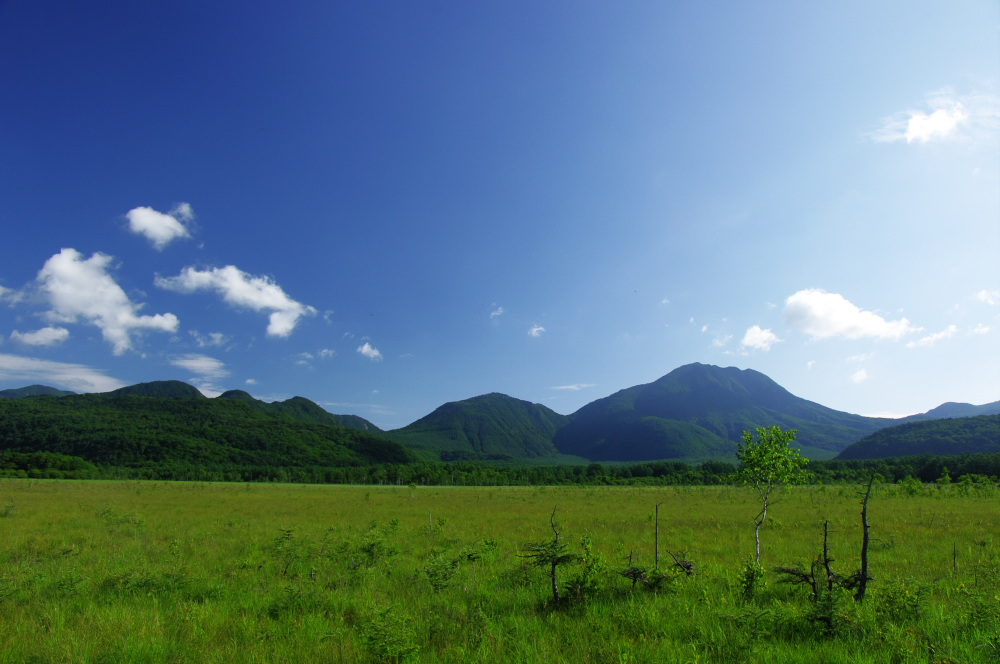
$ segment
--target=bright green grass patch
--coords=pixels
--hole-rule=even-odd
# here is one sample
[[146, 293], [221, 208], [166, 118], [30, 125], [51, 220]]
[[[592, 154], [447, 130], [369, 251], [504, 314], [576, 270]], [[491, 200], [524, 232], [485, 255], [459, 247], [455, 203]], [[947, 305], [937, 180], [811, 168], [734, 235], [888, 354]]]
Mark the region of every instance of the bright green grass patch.
[[[814, 604], [807, 586], [782, 584], [774, 567], [808, 565], [821, 553], [824, 521], [830, 521], [830, 549], [835, 570], [846, 577], [858, 568], [861, 535], [857, 488], [795, 487], [773, 506], [761, 536], [765, 583], [749, 598], [744, 595], [740, 574], [753, 552], [754, 495], [732, 487], [664, 488], [433, 488], [2, 480], [0, 486], [0, 619], [0, 662], [651, 662], [992, 662], [1000, 656], [1000, 501], [993, 492], [964, 494], [947, 487], [908, 496], [888, 486], [877, 490], [870, 503], [872, 581], [863, 604], [838, 587]], [[587, 559], [558, 569], [564, 602], [554, 607], [548, 570], [528, 566], [527, 546], [553, 539], [549, 521], [554, 507], [562, 541], [582, 555], [581, 538], [593, 543]], [[660, 504], [660, 570], [654, 570], [654, 512]], [[648, 572], [635, 583], [620, 574], [630, 562]], [[670, 552], [695, 564], [692, 577], [675, 567]]]

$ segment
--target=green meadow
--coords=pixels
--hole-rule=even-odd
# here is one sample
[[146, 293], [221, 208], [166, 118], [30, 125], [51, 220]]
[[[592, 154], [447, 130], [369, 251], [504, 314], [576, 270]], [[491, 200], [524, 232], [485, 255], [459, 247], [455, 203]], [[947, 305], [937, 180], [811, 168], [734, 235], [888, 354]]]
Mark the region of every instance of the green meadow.
[[[763, 579], [752, 583], [753, 519], [760, 509], [751, 490], [734, 487], [503, 487], [473, 488], [15, 480], [0, 480], [0, 662], [681, 662], [1000, 662], [1000, 502], [995, 485], [877, 485], [870, 500], [870, 584], [862, 603], [838, 582], [830, 589], [822, 564], [824, 523], [828, 521], [830, 566], [842, 580], [858, 570], [862, 535], [860, 486], [809, 486], [788, 488], [772, 506], [761, 534]], [[554, 602], [550, 566], [531, 556], [552, 543], [559, 531], [557, 575], [561, 600]], [[808, 583], [784, 583], [780, 566], [816, 572], [817, 596]]]

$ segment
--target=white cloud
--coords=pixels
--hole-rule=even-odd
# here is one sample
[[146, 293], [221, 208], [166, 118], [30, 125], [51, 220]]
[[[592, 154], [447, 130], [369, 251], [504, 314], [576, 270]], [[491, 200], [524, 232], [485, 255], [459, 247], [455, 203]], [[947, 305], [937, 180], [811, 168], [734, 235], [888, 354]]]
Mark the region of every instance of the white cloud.
[[490, 313], [490, 320], [496, 320], [506, 312], [503, 306], [494, 305], [493, 309]]
[[859, 384], [867, 380], [869, 376], [865, 368], [860, 368], [851, 375], [851, 381], [856, 384]]
[[270, 311], [267, 335], [277, 337], [289, 337], [303, 315], [316, 315], [316, 309], [293, 300], [272, 280], [265, 276], [252, 276], [231, 265], [202, 271], [192, 267], [185, 267], [178, 276], [166, 278], [157, 276], [155, 282], [157, 286], [169, 290], [188, 293], [200, 290], [213, 290], [220, 294], [226, 302], [235, 307], [243, 307], [256, 311]]
[[209, 356], [198, 354], [187, 354], [174, 357], [169, 361], [172, 365], [182, 368], [196, 375], [193, 381], [200, 390], [208, 396], [217, 396], [222, 390], [216, 383], [230, 374], [224, 362]]
[[252, 378], [248, 378], [243, 382], [247, 385], [256, 385], [258, 381], [256, 379]]
[[17, 330], [12, 331], [10, 338], [13, 340], [26, 345], [39, 346], [51, 346], [59, 344], [69, 338], [70, 334], [66, 328], [49, 326], [32, 332], [21, 333]]
[[547, 330], [543, 327], [538, 325], [534, 325], [529, 329], [528, 334], [533, 337], [539, 337]]
[[712, 342], [712, 347], [721, 348], [727, 346], [732, 339], [734, 335], [718, 335]]
[[759, 325], [755, 325], [747, 330], [741, 342], [741, 346], [764, 351], [769, 351], [774, 344], [782, 341], [771, 329], [762, 329]]
[[149, 239], [157, 250], [161, 250], [174, 239], [191, 237], [186, 224], [193, 220], [194, 216], [191, 206], [186, 203], [181, 203], [168, 213], [161, 213], [149, 207], [138, 207], [131, 210], [125, 215], [129, 223], [129, 230], [136, 234], [142, 235]]
[[940, 340], [946, 339], [957, 333], [957, 326], [953, 325], [950, 325], [943, 331], [926, 336], [920, 339], [906, 344], [906, 348], [930, 347]]
[[175, 314], [137, 315], [142, 306], [132, 303], [126, 294], [108, 273], [108, 267], [113, 257], [98, 252], [85, 260], [75, 249], [67, 248], [47, 260], [37, 278], [38, 285], [52, 308], [46, 315], [52, 322], [73, 323], [81, 319], [100, 328], [105, 340], [112, 343], [114, 354], [119, 355], [132, 347], [131, 332], [146, 329], [169, 332], [177, 331], [179, 322]]
[[328, 359], [332, 358], [336, 355], [336, 351], [332, 349], [327, 349], [325, 348], [320, 350], [318, 354], [321, 359]]
[[104, 392], [114, 390], [124, 386], [123, 382], [108, 376], [96, 369], [84, 365], [58, 362], [16, 355], [0, 354], [0, 380], [7, 382], [12, 381], [22, 381], [26, 384], [42, 384], [77, 392]]
[[905, 318], [895, 321], [888, 321], [876, 313], [862, 310], [841, 295], [817, 289], [808, 289], [799, 291], [787, 298], [783, 312], [783, 317], [788, 325], [807, 334], [813, 339], [824, 339], [834, 337], [842, 337], [850, 339], [870, 338], [897, 340], [909, 333], [920, 331]]
[[985, 289], [978, 292], [975, 297], [979, 301], [991, 306], [1000, 303], [1000, 290], [985, 290]]
[[557, 386], [553, 386], [549, 389], [557, 390], [572, 391], [578, 391], [583, 389], [595, 387], [597, 384], [587, 383], [580, 383], [576, 384]]
[[229, 342], [229, 337], [220, 332], [216, 332], [205, 334], [193, 330], [189, 333], [194, 339], [196, 343], [199, 347], [220, 347]]
[[376, 348], [372, 346], [369, 342], [366, 342], [357, 348], [357, 352], [374, 361], [379, 361], [383, 358], [381, 352]]
[[1000, 114], [1000, 99], [994, 95], [977, 93], [961, 94], [948, 87], [928, 94], [918, 107], [895, 113], [882, 120], [882, 126], [869, 136], [873, 141], [883, 143], [904, 141], [908, 143], [922, 143], [970, 138], [977, 143], [996, 136]]
[[992, 328], [988, 325], [980, 323], [972, 330], [972, 334], [980, 335], [989, 333]]

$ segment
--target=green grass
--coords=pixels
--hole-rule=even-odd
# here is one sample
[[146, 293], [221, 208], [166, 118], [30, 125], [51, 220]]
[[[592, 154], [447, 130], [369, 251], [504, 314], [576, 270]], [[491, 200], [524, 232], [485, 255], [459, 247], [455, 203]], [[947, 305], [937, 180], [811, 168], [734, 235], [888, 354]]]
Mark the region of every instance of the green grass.
[[[738, 488], [431, 488], [0, 480], [0, 662], [643, 662], [992, 662], [1000, 656], [1000, 502], [992, 486], [962, 495], [957, 487], [926, 489], [911, 497], [891, 486], [878, 488], [869, 506], [873, 540], [869, 597], [859, 605], [845, 592], [834, 592], [826, 609], [812, 604], [806, 587], [779, 583], [773, 567], [809, 563], [821, 550], [823, 520], [831, 523], [830, 547], [836, 570], [845, 575], [857, 569], [860, 543], [859, 498], [854, 487], [796, 487], [773, 506], [761, 536], [766, 583], [750, 600], [743, 596], [739, 573], [753, 552], [753, 494]], [[577, 554], [584, 535], [594, 543], [589, 565], [575, 564], [559, 571], [564, 596], [571, 596], [571, 581], [589, 569], [586, 598], [553, 606], [548, 576], [519, 556], [528, 545], [552, 539], [549, 519], [554, 506], [563, 541]], [[653, 567], [655, 504], [660, 504], [661, 585], [652, 592], [617, 573], [629, 564]], [[694, 577], [673, 572], [667, 551], [682, 552], [698, 566]]]

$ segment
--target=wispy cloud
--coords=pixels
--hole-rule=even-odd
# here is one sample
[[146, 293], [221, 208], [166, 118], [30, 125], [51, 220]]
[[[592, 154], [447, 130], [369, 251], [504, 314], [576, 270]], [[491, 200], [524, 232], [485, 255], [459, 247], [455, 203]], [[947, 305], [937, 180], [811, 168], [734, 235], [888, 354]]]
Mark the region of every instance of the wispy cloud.
[[243, 307], [260, 312], [270, 312], [267, 334], [273, 337], [289, 337], [303, 316], [316, 314], [316, 309], [293, 300], [268, 276], [253, 276], [229, 264], [225, 267], [201, 270], [191, 267], [185, 267], [178, 276], [166, 278], [157, 276], [155, 282], [160, 288], [185, 293], [206, 290], [216, 291], [226, 302], [235, 307]]
[[869, 376], [865, 368], [860, 368], [851, 375], [851, 381], [856, 384], [859, 384], [867, 380]]
[[978, 292], [975, 297], [977, 300], [991, 306], [996, 305], [1000, 302], [1000, 290], [987, 290], [985, 289]]
[[114, 354], [119, 355], [132, 348], [132, 332], [140, 330], [175, 332], [180, 322], [174, 314], [138, 315], [142, 306], [132, 303], [122, 288], [117, 284], [108, 271], [112, 257], [98, 252], [86, 259], [74, 249], [67, 248], [47, 260], [36, 279], [40, 291], [51, 307], [46, 316], [51, 322], [74, 323], [81, 319], [101, 329], [104, 339], [112, 344]]
[[763, 329], [758, 325], [754, 325], [748, 329], [740, 343], [742, 347], [768, 352], [773, 345], [782, 341], [771, 329]]
[[906, 348], [931, 347], [941, 340], [949, 338], [953, 336], [957, 333], [957, 325], [951, 325], [941, 332], [931, 334], [917, 340], [907, 343]]
[[808, 289], [799, 291], [787, 298], [783, 312], [783, 317], [789, 326], [807, 334], [813, 339], [825, 339], [835, 337], [841, 337], [849, 339], [872, 338], [897, 340], [906, 335], [921, 330], [913, 326], [905, 317], [895, 321], [889, 321], [874, 312], [862, 310], [840, 294], [831, 293], [818, 289]]
[[589, 383], [580, 383], [574, 384], [557, 386], [553, 386], [549, 389], [557, 390], [570, 391], [577, 391], [589, 388], [595, 387], [597, 384]]
[[216, 396], [223, 391], [217, 382], [230, 375], [225, 363], [215, 358], [200, 354], [185, 354], [171, 358], [170, 363], [174, 366], [185, 369], [196, 376], [191, 380], [202, 392], [209, 396]]
[[25, 345], [36, 346], [54, 346], [62, 343], [69, 338], [70, 334], [66, 328], [49, 326], [35, 331], [23, 333], [17, 330], [12, 331], [10, 338], [15, 341]]
[[507, 311], [504, 308], [504, 307], [494, 304], [492, 309], [489, 315], [491, 321], [495, 321]]
[[129, 231], [144, 236], [149, 240], [157, 250], [161, 250], [175, 239], [191, 237], [187, 226], [194, 218], [193, 208], [187, 203], [180, 203], [168, 213], [161, 213], [149, 207], [138, 207], [131, 210], [125, 215], [129, 223]]
[[366, 341], [365, 343], [357, 348], [357, 352], [366, 357], [374, 361], [378, 361], [382, 360], [382, 353], [376, 348]]
[[927, 95], [923, 101], [916, 106], [893, 114], [883, 119], [879, 128], [870, 134], [871, 140], [881, 143], [901, 142], [914, 143], [967, 139], [979, 142], [991, 136], [995, 136], [1000, 125], [1000, 99], [994, 95], [977, 93], [960, 94], [951, 88], [944, 88]]
[[104, 392], [114, 390], [124, 386], [122, 381], [108, 376], [101, 371], [85, 365], [57, 362], [41, 359], [8, 354], [0, 354], [0, 381], [21, 381], [27, 384], [42, 384], [77, 392]]
[[534, 325], [529, 329], [528, 334], [533, 337], [540, 337], [547, 329], [543, 327], [538, 325]]

